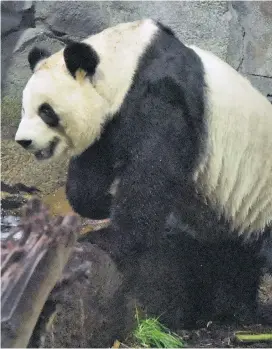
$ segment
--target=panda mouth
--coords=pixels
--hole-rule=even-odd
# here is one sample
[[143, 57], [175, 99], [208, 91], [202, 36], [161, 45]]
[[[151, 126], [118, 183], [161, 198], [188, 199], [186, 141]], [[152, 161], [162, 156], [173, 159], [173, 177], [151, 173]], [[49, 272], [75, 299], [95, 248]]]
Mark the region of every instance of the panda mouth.
[[57, 145], [59, 141], [57, 138], [50, 142], [49, 146], [34, 153], [35, 156], [37, 160], [42, 161], [42, 160], [46, 160], [52, 157], [53, 156]]

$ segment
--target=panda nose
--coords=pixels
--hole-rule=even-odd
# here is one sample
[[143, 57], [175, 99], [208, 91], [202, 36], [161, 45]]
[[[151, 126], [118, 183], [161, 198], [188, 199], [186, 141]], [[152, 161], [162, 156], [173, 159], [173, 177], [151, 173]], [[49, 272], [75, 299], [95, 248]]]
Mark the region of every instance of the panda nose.
[[26, 149], [27, 148], [31, 145], [32, 141], [30, 140], [17, 140], [17, 143], [21, 145], [22, 147]]

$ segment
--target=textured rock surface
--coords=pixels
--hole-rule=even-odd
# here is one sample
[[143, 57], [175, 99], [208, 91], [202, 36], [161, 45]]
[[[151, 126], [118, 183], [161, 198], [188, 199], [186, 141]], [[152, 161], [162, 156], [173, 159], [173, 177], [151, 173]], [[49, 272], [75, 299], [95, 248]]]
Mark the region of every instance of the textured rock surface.
[[228, 63], [232, 65], [236, 69], [243, 74], [265, 95], [272, 94], [272, 2], [268, 1], [253, 2], [233, 1], [230, 5], [231, 20], [230, 25], [230, 35], [227, 59]]

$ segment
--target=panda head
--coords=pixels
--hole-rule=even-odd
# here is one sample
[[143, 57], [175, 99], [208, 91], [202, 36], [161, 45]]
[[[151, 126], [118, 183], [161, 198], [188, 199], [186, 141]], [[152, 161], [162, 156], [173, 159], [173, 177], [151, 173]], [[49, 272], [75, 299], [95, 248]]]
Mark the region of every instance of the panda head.
[[15, 138], [18, 143], [33, 154], [39, 160], [53, 159], [69, 150], [74, 154], [80, 153], [99, 137], [103, 123], [106, 117], [109, 102], [97, 92], [92, 83], [92, 79], [99, 63], [99, 56], [92, 47], [82, 42], [76, 42], [70, 44], [63, 50], [51, 56], [45, 49], [33, 48], [28, 56], [29, 65], [33, 73], [26, 85], [23, 92], [22, 103], [22, 117]]
[[40, 160], [52, 159], [69, 152], [71, 156], [80, 154], [95, 142], [100, 137], [105, 123], [113, 118], [121, 107], [125, 97], [131, 86], [140, 58], [158, 31], [158, 25], [151, 20], [148, 19], [126, 23], [122, 23], [91, 36], [80, 42], [73, 42], [57, 53], [50, 55], [46, 50], [35, 48], [29, 53], [28, 60], [33, 74], [27, 83], [23, 92], [22, 105], [22, 117], [15, 137], [16, 141]]

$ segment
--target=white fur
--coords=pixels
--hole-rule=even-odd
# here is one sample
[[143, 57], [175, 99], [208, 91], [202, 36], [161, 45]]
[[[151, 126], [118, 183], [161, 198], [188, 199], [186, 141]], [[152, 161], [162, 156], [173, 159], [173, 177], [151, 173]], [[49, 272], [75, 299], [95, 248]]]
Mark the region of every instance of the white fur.
[[114, 197], [116, 195], [120, 181], [120, 178], [116, 178], [111, 185], [109, 190], [109, 194]]
[[[66, 68], [62, 50], [39, 63], [23, 91], [23, 109], [21, 121], [14, 140], [32, 140], [32, 146], [30, 151], [35, 152], [48, 146], [55, 136], [61, 140], [58, 145], [54, 157], [61, 154], [66, 150], [70, 150], [74, 154], [79, 154], [101, 136], [103, 122], [115, 113], [121, 105], [131, 85], [138, 61], [158, 29], [151, 19], [127, 23], [123, 23], [105, 30], [98, 34], [87, 38], [84, 42], [90, 44], [95, 49], [99, 56], [100, 62], [91, 81], [83, 75], [79, 73], [76, 80], [70, 75]], [[61, 124], [65, 131], [64, 135], [44, 124], [38, 115], [38, 107], [44, 103], [49, 103], [61, 119]]]
[[196, 47], [192, 47], [202, 60], [204, 65], [206, 82], [208, 87], [206, 93], [208, 103], [206, 107], [206, 116], [209, 132], [207, 154], [197, 170], [195, 176], [199, 192], [205, 196], [209, 203], [220, 209], [220, 214], [224, 215], [232, 224], [232, 228], [248, 236], [255, 231], [262, 231], [266, 225], [272, 223], [272, 107], [269, 101], [256, 90], [247, 79], [243, 77], [227, 64], [212, 54]]

